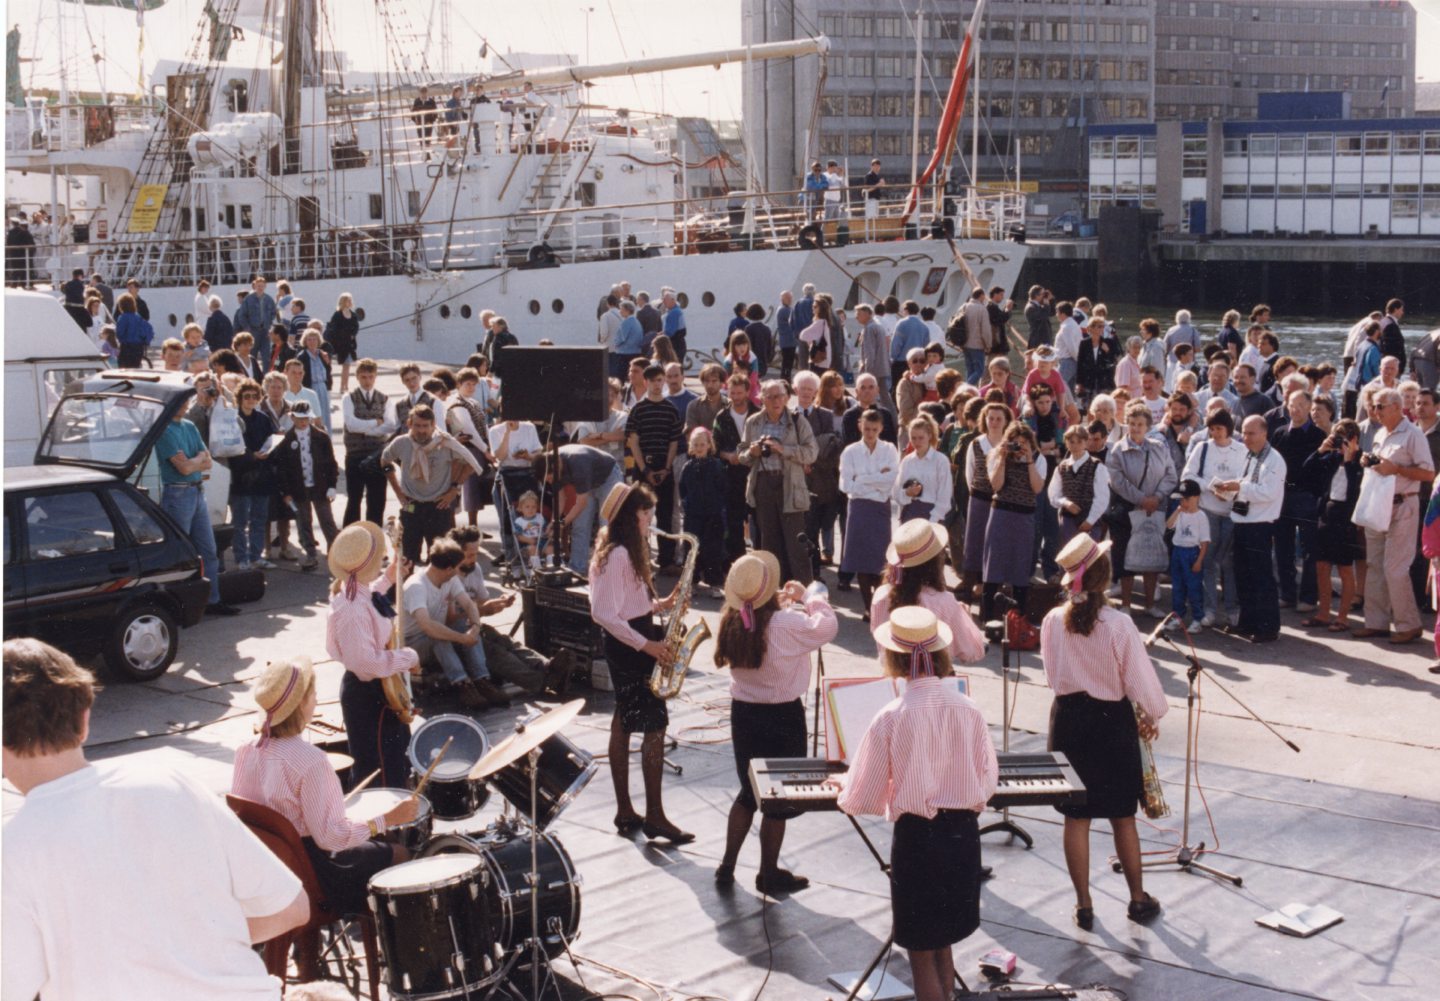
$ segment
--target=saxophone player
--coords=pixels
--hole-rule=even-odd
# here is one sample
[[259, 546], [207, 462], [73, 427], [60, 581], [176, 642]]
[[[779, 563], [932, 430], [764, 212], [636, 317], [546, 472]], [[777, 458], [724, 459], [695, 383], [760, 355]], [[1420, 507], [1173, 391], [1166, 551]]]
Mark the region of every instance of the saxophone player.
[[1087, 932], [1093, 927], [1094, 916], [1089, 888], [1089, 831], [1092, 818], [1108, 818], [1113, 831], [1117, 855], [1129, 888], [1128, 918], [1141, 923], [1159, 914], [1159, 902], [1144, 891], [1138, 835], [1134, 816], [1145, 790], [1139, 736], [1152, 740], [1158, 735], [1157, 721], [1169, 707], [1139, 631], [1129, 617], [1110, 607], [1105, 594], [1112, 581], [1108, 542], [1097, 544], [1089, 534], [1077, 535], [1057, 556], [1070, 599], [1048, 613], [1041, 627], [1041, 656], [1048, 684], [1055, 694], [1050, 723], [1050, 750], [1064, 752], [1088, 792], [1084, 804], [1055, 807], [1064, 815], [1063, 852], [1076, 895], [1075, 924]]
[[[667, 703], [651, 692], [649, 682], [656, 662], [670, 664], [673, 654], [660, 637], [664, 634], [653, 616], [674, 606], [678, 591], [662, 599], [655, 596], [650, 566], [649, 538], [657, 500], [649, 487], [633, 482], [614, 484], [601, 506], [602, 528], [589, 569], [592, 618], [604, 631], [605, 656], [614, 688], [616, 706], [610, 729], [609, 761], [617, 804], [614, 826], [624, 836], [642, 829], [647, 839], [663, 839], [676, 846], [695, 840], [693, 834], [682, 831], [665, 816], [662, 800], [664, 736], [668, 721]], [[641, 766], [645, 793], [645, 815], [635, 811], [629, 792], [629, 738], [633, 732], [642, 732]]]
[[[735, 865], [757, 808], [748, 773], [752, 757], [805, 757], [807, 730], [802, 698], [811, 678], [811, 654], [835, 637], [839, 625], [827, 598], [792, 580], [781, 588], [780, 564], [774, 554], [763, 550], [738, 558], [726, 577], [724, 605], [714, 663], [731, 669], [732, 743], [740, 789], [730, 809], [724, 855], [714, 877], [718, 887], [733, 886]], [[787, 819], [798, 814], [782, 807], [765, 807], [760, 827], [760, 867], [755, 882], [758, 891], [772, 896], [805, 889], [810, 881], [777, 866]]]

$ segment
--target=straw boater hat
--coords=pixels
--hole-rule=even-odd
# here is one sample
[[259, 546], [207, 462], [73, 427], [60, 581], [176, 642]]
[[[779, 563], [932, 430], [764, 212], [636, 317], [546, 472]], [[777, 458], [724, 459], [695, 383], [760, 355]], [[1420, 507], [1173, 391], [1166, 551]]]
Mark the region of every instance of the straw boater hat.
[[253, 695], [258, 706], [265, 715], [261, 729], [261, 747], [270, 740], [272, 727], [279, 724], [299, 710], [314, 680], [312, 663], [308, 657], [298, 657], [268, 663], [255, 683]]
[[754, 609], [765, 606], [773, 597], [781, 585], [781, 569], [778, 559], [774, 554], [764, 550], [758, 550], [736, 560], [727, 575], [724, 587], [725, 607], [740, 611], [743, 622], [747, 630], [754, 628]]
[[602, 502], [600, 512], [601, 516], [607, 523], [613, 520], [626, 500], [636, 487], [635, 483], [622, 482], [615, 484]]
[[1085, 572], [1096, 560], [1107, 553], [1111, 546], [1110, 540], [1098, 543], [1087, 533], [1079, 533], [1061, 551], [1056, 558], [1057, 563], [1065, 572], [1061, 582], [1073, 594], [1077, 594], [1084, 588], [1082, 583]]
[[882, 648], [911, 656], [911, 677], [935, 674], [931, 654], [949, 648], [953, 638], [951, 630], [928, 609], [922, 606], [905, 606], [893, 611], [887, 621], [874, 630], [874, 638]]
[[903, 569], [923, 565], [945, 551], [948, 545], [948, 531], [943, 527], [920, 517], [903, 523], [895, 532], [894, 540], [885, 553], [891, 585], [897, 585], [901, 580]]
[[338, 581], [345, 581], [347, 596], [354, 597], [354, 585], [362, 582], [367, 584], [379, 574], [386, 551], [386, 538], [382, 529], [371, 521], [359, 521], [343, 529], [330, 545], [327, 560], [331, 574]]

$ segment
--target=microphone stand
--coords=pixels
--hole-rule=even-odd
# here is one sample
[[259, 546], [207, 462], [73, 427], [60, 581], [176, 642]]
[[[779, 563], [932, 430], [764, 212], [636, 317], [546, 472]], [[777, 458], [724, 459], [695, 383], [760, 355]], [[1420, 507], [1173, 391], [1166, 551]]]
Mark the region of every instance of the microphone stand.
[[[986, 631], [993, 635], [997, 626], [999, 631], [1002, 668], [1002, 751], [1009, 752], [1010, 716], [1010, 647], [1006, 620], [1002, 617], [998, 622], [986, 622]], [[1024, 828], [1012, 820], [1008, 806], [1001, 811], [1001, 820], [979, 829], [979, 835], [997, 832], [1008, 834], [1012, 840], [1019, 837], [1027, 850], [1033, 848], [1033, 839]], [[1015, 603], [1002, 595], [996, 595], [997, 604], [1004, 604], [1008, 599], [1011, 607], [1015, 607]], [[1019, 675], [1018, 653], [1016, 659], [1015, 683], [1018, 687]]]
[[[811, 729], [811, 757], [818, 757], [818, 744], [821, 712], [822, 690], [825, 670], [822, 645], [816, 652], [817, 670], [813, 695], [813, 721]], [[809, 538], [807, 534], [801, 533], [797, 539], [805, 549], [812, 568], [818, 558], [819, 548]], [[828, 591], [820, 581], [820, 577], [817, 573], [812, 588], [817, 584], [828, 599]]]
[[[1190, 840], [1191, 780], [1196, 768], [1194, 731], [1196, 719], [1196, 696], [1198, 679], [1202, 673], [1252, 718], [1263, 726], [1288, 747], [1299, 754], [1301, 749], [1293, 742], [1281, 734], [1204, 668], [1195, 654], [1183, 652], [1169, 635], [1163, 633], [1161, 637], [1187, 663], [1186, 746], [1181, 842], [1174, 852], [1164, 857], [1141, 861], [1142, 868], [1174, 865], [1180, 871], [1196, 870], [1231, 883], [1239, 888], [1244, 883], [1240, 877], [1203, 863], [1197, 860], [1209, 850], [1202, 841], [1192, 847]], [[1114, 871], [1121, 871], [1118, 861], [1111, 864]]]

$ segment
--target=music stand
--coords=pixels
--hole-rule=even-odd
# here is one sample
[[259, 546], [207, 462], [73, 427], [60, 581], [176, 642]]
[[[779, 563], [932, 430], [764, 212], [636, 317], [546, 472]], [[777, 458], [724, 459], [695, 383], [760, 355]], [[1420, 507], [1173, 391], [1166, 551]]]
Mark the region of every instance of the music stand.
[[[1205, 853], [1214, 849], [1207, 849], [1203, 841], [1191, 846], [1189, 837], [1192, 777], [1195, 771], [1194, 753], [1195, 749], [1194, 730], [1195, 726], [1198, 678], [1203, 673], [1207, 674], [1212, 682], [1248, 714], [1296, 753], [1300, 752], [1298, 745], [1283, 736], [1208, 672], [1203, 667], [1195, 654], [1182, 651], [1169, 635], [1162, 633], [1162, 637], [1187, 663], [1186, 740], [1185, 772], [1182, 817], [1182, 834], [1179, 846], [1171, 853], [1163, 857], [1141, 861], [1142, 868], [1173, 865], [1180, 871], [1197, 870], [1214, 877], [1228, 881], [1237, 887], [1244, 885], [1242, 878], [1197, 861]], [[1111, 864], [1113, 871], [1120, 872], [1119, 860]]]
[[[985, 631], [992, 636], [998, 631], [1001, 652], [1002, 670], [1002, 751], [1009, 752], [1010, 718], [1010, 647], [1005, 619], [988, 621], [985, 625]], [[1012, 820], [1008, 806], [1002, 809], [1000, 820], [979, 829], [980, 837], [993, 832], [1007, 833], [1012, 839], [1019, 838], [1027, 850], [1033, 848], [1033, 838], [1025, 829]], [[1019, 680], [1019, 666], [1017, 653], [1015, 679], [1017, 687]]]

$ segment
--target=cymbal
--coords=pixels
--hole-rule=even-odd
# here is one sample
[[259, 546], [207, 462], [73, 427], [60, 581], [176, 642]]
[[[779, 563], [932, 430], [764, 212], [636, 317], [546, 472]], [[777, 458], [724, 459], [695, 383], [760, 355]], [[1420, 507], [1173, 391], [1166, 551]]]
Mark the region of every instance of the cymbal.
[[584, 699], [577, 699], [546, 711], [527, 725], [524, 731], [512, 734], [498, 743], [473, 766], [468, 777], [473, 780], [484, 778], [493, 774], [537, 748], [546, 740], [561, 730], [577, 715], [584, 704]]
[[326, 752], [326, 756], [332, 767], [337, 773], [353, 767], [354, 763], [354, 759], [350, 755], [339, 752]]

